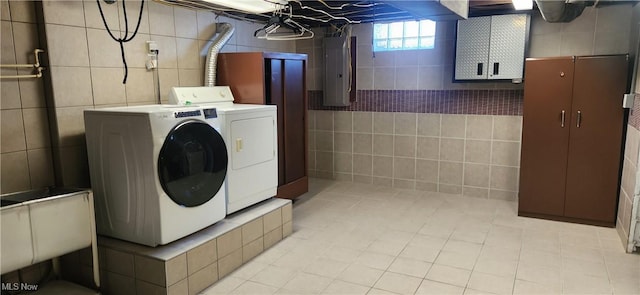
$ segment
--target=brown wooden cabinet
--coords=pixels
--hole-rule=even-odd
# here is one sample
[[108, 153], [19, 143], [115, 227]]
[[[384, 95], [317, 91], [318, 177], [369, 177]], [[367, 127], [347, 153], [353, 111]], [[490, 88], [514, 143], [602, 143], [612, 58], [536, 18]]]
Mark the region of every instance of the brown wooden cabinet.
[[277, 105], [278, 159], [278, 197], [282, 198], [293, 199], [308, 191], [307, 163], [306, 159], [307, 153], [307, 104], [306, 73], [307, 55], [303, 54], [252, 52], [244, 53], [223, 53], [218, 55], [217, 84], [230, 86], [236, 103], [263, 104]]
[[627, 88], [628, 58], [625, 54], [612, 56], [564, 57], [554, 58], [527, 58], [525, 69], [525, 80], [521, 163], [519, 195], [519, 215], [609, 226], [615, 226], [621, 162], [621, 153], [624, 125], [624, 111], [621, 100]]

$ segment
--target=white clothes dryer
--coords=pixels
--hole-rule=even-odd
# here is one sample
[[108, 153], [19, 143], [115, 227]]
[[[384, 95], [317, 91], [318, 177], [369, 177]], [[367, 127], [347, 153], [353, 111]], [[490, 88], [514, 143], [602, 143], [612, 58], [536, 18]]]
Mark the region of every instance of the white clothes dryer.
[[227, 174], [227, 215], [267, 199], [276, 196], [278, 183], [278, 162], [277, 111], [276, 106], [272, 105], [242, 104], [233, 104], [233, 96], [229, 86], [216, 86], [214, 87], [173, 87], [169, 97], [169, 103], [177, 105], [197, 105], [201, 107], [215, 107], [218, 112], [223, 136], [228, 145], [229, 167]]
[[96, 223], [98, 233], [104, 235], [150, 246], [165, 245], [224, 219], [226, 214], [225, 185], [228, 157], [225, 143], [220, 133], [220, 124], [215, 108], [157, 105], [86, 110], [84, 114], [91, 181], [96, 203]]

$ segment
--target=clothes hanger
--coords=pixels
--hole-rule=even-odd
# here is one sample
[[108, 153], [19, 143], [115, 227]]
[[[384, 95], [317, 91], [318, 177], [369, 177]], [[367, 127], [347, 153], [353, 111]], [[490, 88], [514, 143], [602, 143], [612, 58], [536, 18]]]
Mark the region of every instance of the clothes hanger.
[[289, 7], [289, 15], [284, 17], [279, 9], [268, 21], [264, 27], [255, 31], [254, 33], [254, 37], [261, 39], [281, 41], [292, 40], [310, 39], [314, 37], [315, 33], [308, 28], [292, 19], [291, 9]]

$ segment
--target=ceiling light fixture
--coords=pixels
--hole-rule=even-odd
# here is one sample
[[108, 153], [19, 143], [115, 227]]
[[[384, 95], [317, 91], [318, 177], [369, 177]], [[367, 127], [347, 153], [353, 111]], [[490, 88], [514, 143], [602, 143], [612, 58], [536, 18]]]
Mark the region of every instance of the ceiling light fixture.
[[287, 2], [282, 0], [222, 0], [203, 0], [206, 2], [221, 6], [252, 13], [263, 13], [270, 12], [274, 11], [278, 9], [283, 5], [287, 4]]
[[529, 10], [533, 9], [533, 0], [512, 0], [515, 10]]

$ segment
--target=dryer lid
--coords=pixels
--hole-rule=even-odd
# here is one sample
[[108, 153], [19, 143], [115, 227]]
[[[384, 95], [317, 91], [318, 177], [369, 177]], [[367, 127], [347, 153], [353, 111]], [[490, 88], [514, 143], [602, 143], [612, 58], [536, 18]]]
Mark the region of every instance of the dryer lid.
[[169, 103], [179, 105], [194, 105], [208, 103], [234, 102], [234, 98], [229, 86], [220, 86], [206, 87], [202, 86], [200, 87], [172, 87], [169, 97]]

